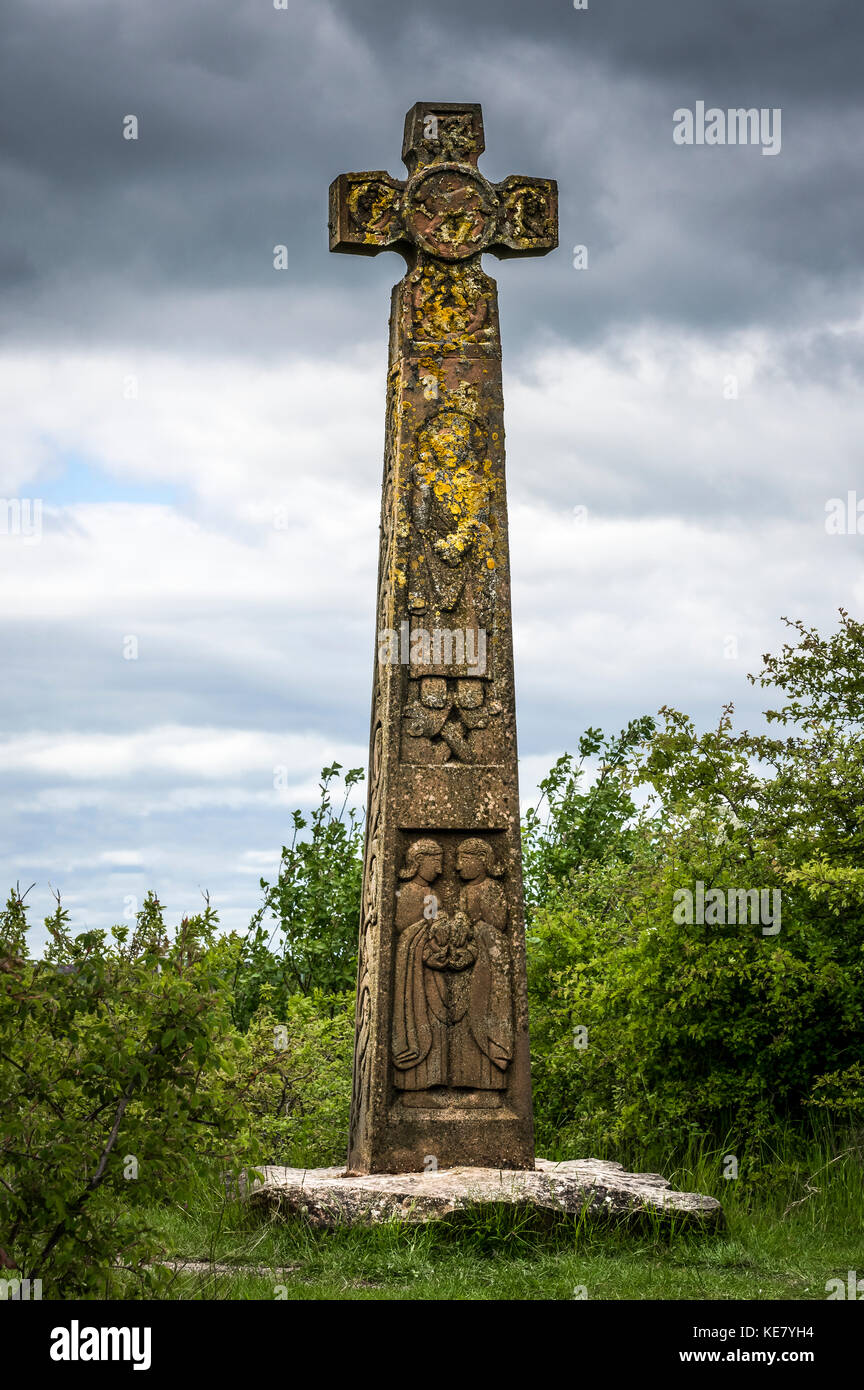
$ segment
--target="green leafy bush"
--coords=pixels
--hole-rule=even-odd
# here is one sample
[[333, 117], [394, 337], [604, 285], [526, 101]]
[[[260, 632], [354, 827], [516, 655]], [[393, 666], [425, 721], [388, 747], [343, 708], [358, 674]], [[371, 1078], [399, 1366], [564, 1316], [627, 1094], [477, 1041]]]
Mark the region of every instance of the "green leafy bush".
[[[627, 1159], [650, 1144], [672, 1154], [696, 1139], [748, 1153], [765, 1150], [790, 1126], [804, 1133], [816, 1111], [852, 1114], [860, 1101], [860, 1068], [864, 1058], [864, 898], [862, 892], [864, 629], [841, 611], [840, 631], [826, 639], [797, 623], [798, 643], [765, 660], [757, 683], [778, 688], [785, 700], [766, 714], [783, 736], [734, 732], [730, 707], [715, 729], [699, 736], [690, 720], [672, 709], [661, 710], [662, 724], [641, 745], [631, 744], [615, 774], [620, 787], [611, 801], [625, 813], [627, 796], [643, 788], [649, 800], [595, 849], [591, 845], [535, 906], [528, 939], [536, 1117], [541, 1142], [571, 1154], [593, 1148]], [[701, 883], [705, 893], [751, 890], [780, 895], [780, 922], [680, 921], [681, 889], [695, 893]]]
[[40, 961], [27, 956], [25, 900], [16, 890], [0, 917], [0, 1091], [4, 1098], [0, 1151], [0, 1239], [8, 1264], [24, 1278], [42, 1279], [44, 1297], [104, 1297], [116, 1290], [116, 1263], [135, 1274], [140, 1289], [152, 1288], [157, 1275], [146, 1267], [154, 1248], [139, 1208], [154, 1197], [180, 1199], [198, 1164], [217, 1158], [225, 1164], [232, 1160], [231, 1142], [243, 1119], [242, 1111], [208, 1081], [231, 1061], [230, 991], [208, 954], [217, 925], [212, 909], [183, 921], [172, 941], [166, 936], [159, 902], [150, 894], [131, 936], [127, 927], [71, 935], [61, 902], [46, 923], [52, 942]]
[[265, 986], [263, 1000], [246, 1031], [236, 1039], [236, 1069], [217, 1080], [230, 1110], [242, 1109], [247, 1138], [242, 1151], [259, 1153], [261, 1162], [303, 1167], [337, 1165], [346, 1159], [354, 1026], [354, 999], [352, 991], [339, 996], [297, 995], [288, 998], [278, 1013], [271, 1011], [269, 986]]
[[234, 981], [234, 1018], [241, 1027], [246, 1027], [268, 988], [270, 1002], [282, 1007], [294, 994], [339, 995], [355, 986], [362, 881], [362, 822], [354, 808], [346, 809], [351, 790], [364, 777], [363, 769], [351, 769], [345, 774], [343, 800], [337, 812], [332, 805], [331, 784], [342, 767], [336, 762], [322, 771], [319, 803], [308, 820], [298, 810], [292, 813], [294, 832], [291, 843], [282, 849], [279, 873], [273, 884], [261, 879], [264, 901], [252, 921]]

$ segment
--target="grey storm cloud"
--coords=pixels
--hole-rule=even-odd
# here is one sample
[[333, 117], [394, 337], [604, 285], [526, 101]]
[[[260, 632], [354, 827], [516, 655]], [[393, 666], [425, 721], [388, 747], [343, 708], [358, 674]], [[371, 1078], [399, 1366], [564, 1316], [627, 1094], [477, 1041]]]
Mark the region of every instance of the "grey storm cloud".
[[[469, 99], [484, 103], [490, 177], [518, 171], [556, 176], [562, 189], [561, 249], [540, 275], [502, 266], [505, 343], [514, 356], [544, 332], [590, 343], [614, 327], [649, 319], [723, 331], [740, 324], [793, 322], [819, 303], [831, 314], [847, 301], [862, 268], [861, 189], [857, 176], [862, 120], [858, 57], [864, 37], [864, 13], [852, 0], [814, 5], [808, 0], [697, 4], [684, 0], [596, 0], [582, 13], [562, 1], [532, 5], [498, 0], [382, 0], [371, 3], [288, 0], [288, 8], [231, 0], [125, 7], [86, 1], [62, 10], [9, 0], [4, 10], [0, 87], [5, 242], [0, 267], [7, 339], [91, 335], [269, 352], [284, 345], [333, 351], [380, 334], [382, 292], [400, 274], [398, 258], [387, 256], [362, 269], [326, 254], [326, 186], [343, 169], [387, 167], [398, 175], [402, 116], [416, 99]], [[722, 106], [782, 107], [782, 157], [764, 160], [757, 149], [675, 147], [671, 140], [673, 110], [701, 99]], [[578, 278], [569, 262], [575, 244], [589, 246], [593, 273]], [[272, 247], [288, 245], [290, 269], [274, 272]], [[139, 118], [139, 140], [121, 138], [126, 113]]]

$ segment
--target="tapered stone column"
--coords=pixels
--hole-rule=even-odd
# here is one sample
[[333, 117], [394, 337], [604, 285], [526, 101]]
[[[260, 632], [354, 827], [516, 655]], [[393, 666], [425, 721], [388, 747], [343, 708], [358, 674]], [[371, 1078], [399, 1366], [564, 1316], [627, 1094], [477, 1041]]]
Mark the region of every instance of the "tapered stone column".
[[410, 175], [404, 182], [380, 172], [341, 175], [330, 188], [330, 250], [369, 255], [391, 248], [405, 256], [408, 269], [392, 297], [374, 680], [349, 1165], [356, 1172], [409, 1172], [456, 1166], [531, 1169], [534, 1163], [527, 1010], [500, 345], [496, 285], [480, 264], [484, 250], [500, 257], [544, 255], [557, 245], [557, 187], [551, 180], [512, 176], [493, 186], [476, 167], [484, 146], [480, 106], [418, 103], [406, 116], [403, 158]]

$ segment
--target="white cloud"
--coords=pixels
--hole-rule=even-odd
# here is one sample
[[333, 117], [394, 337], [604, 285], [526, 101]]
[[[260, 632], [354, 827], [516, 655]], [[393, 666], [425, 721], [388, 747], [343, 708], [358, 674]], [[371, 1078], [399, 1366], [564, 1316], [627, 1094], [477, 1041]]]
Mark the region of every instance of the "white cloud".
[[[356, 485], [357, 470], [382, 452], [377, 439], [384, 416], [381, 373], [362, 363], [362, 352], [344, 361], [308, 360], [292, 355], [261, 363], [242, 358], [200, 356], [196, 359], [145, 350], [54, 354], [38, 350], [0, 354], [0, 406], [4, 413], [5, 448], [0, 468], [0, 482], [7, 496], [30, 488], [40, 470], [55, 472], [65, 457], [79, 457], [128, 482], [157, 480], [190, 488], [205, 504], [234, 521], [253, 515], [256, 505], [293, 504], [301, 519], [315, 513], [304, 509], [332, 495], [335, 486]], [[306, 479], [308, 495], [294, 499], [296, 479]], [[131, 380], [138, 395], [128, 400], [124, 395]]]
[[[813, 356], [816, 340], [828, 338], [851, 347], [863, 341], [864, 320], [856, 319], [783, 335], [741, 330], [720, 339], [645, 328], [610, 337], [602, 351], [567, 347], [545, 351], [506, 385], [511, 494], [522, 502], [539, 492], [544, 499], [571, 508], [583, 504], [606, 515], [697, 515], [706, 529], [720, 528], [727, 518], [756, 529], [793, 514], [822, 528], [825, 501], [858, 480], [864, 399], [841, 383], [798, 376], [799, 366]], [[831, 418], [830, 448], [826, 450], [826, 420]]]
[[127, 734], [75, 733], [66, 735], [31, 733], [0, 742], [0, 767], [5, 773], [27, 772], [57, 779], [90, 782], [123, 779], [197, 778], [208, 782], [231, 778], [264, 778], [272, 784], [278, 768], [294, 779], [278, 792], [281, 799], [314, 789], [305, 778], [318, 773], [323, 763], [359, 755], [359, 746], [338, 746], [317, 734], [312, 736], [166, 725]]
[[[179, 487], [177, 505], [95, 501], [48, 509], [40, 545], [0, 544], [5, 654], [16, 652], [15, 703], [0, 748], [8, 824], [5, 878], [49, 872], [86, 904], [96, 925], [121, 918], [125, 894], [153, 886], [179, 910], [192, 910], [204, 885], [237, 928], [255, 910], [255, 879], [276, 869], [278, 846], [291, 836], [291, 810], [317, 801], [320, 768], [336, 759], [346, 768], [365, 764], [383, 426], [383, 380], [361, 358], [261, 364], [151, 354], [141, 366], [142, 397], [125, 403], [119, 390], [128, 359], [84, 353], [57, 361], [34, 352], [17, 362], [0, 360], [13, 468], [21, 486], [38, 494], [39, 470], [66, 455], [100, 462], [109, 474]], [[527, 801], [556, 756], [590, 723], [610, 727], [669, 701], [708, 720], [727, 699], [754, 700], [744, 677], [783, 637], [781, 613], [830, 624], [838, 604], [864, 598], [863, 538], [826, 536], [823, 502], [844, 490], [864, 426], [860, 398], [816, 381], [788, 382], [783, 369], [797, 349], [793, 339], [740, 332], [721, 342], [641, 329], [590, 353], [570, 347], [546, 351], [507, 376], [508, 462], [522, 797]], [[725, 370], [740, 374], [739, 400], [721, 399]], [[138, 636], [138, 659], [123, 660], [123, 637]], [[572, 509], [589, 507], [582, 526]]]

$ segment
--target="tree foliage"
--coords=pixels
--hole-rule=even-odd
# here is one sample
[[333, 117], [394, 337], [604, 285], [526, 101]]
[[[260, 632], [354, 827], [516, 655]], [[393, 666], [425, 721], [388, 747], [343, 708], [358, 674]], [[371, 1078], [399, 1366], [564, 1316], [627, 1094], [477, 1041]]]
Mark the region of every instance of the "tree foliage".
[[[817, 1111], [849, 1121], [864, 1118], [861, 1070], [864, 1057], [864, 879], [862, 872], [864, 628], [841, 610], [839, 630], [827, 638], [800, 623], [789, 624], [799, 640], [766, 657], [753, 683], [780, 695], [766, 714], [769, 732], [735, 732], [732, 706], [726, 707], [716, 727], [699, 734], [690, 718], [668, 707], [660, 711], [660, 724], [643, 743], [632, 745], [617, 772], [620, 821], [568, 879], [550, 887], [532, 922], [529, 946], [533, 1049], [539, 1128], [548, 1143], [632, 1154], [651, 1137], [670, 1150], [691, 1138], [763, 1153], [782, 1129], [806, 1127]], [[725, 912], [719, 920], [676, 921], [680, 890], [697, 891], [731, 894], [755, 889], [781, 903], [780, 927]], [[646, 798], [632, 815], [626, 802], [641, 793]]]

